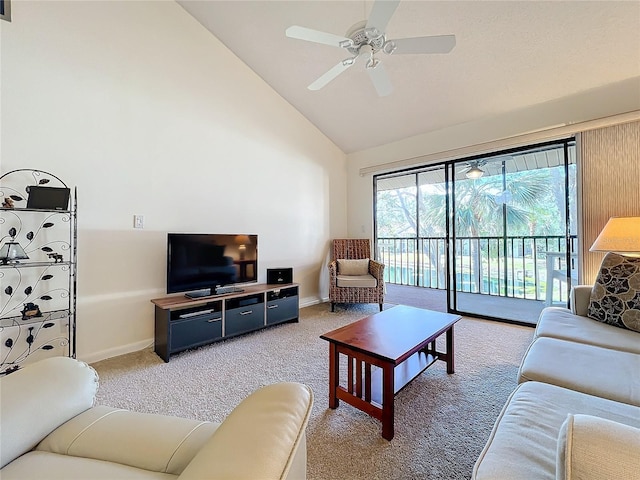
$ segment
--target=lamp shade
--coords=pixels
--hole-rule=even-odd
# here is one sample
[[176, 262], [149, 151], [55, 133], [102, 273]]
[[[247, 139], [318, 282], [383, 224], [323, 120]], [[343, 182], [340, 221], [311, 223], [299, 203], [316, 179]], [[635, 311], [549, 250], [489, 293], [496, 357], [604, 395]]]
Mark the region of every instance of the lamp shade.
[[18, 242], [6, 242], [0, 250], [0, 262], [5, 264], [9, 262], [27, 259], [30, 259], [24, 250]]
[[636, 253], [640, 252], [640, 217], [611, 217], [589, 250], [592, 251], [617, 252], [620, 253]]
[[234, 240], [235, 243], [241, 245], [249, 245], [251, 244], [251, 240], [249, 236], [247, 235], [237, 235]]

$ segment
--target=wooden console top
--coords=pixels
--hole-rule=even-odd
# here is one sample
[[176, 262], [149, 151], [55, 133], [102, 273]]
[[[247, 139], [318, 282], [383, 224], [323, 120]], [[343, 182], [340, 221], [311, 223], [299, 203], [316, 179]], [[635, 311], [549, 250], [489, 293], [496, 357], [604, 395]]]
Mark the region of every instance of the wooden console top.
[[169, 295], [164, 297], [150, 300], [153, 304], [162, 309], [168, 310], [177, 308], [195, 306], [208, 303], [212, 301], [219, 300], [242, 297], [249, 295], [298, 286], [297, 282], [287, 284], [256, 284], [241, 286], [243, 292], [236, 292], [225, 294], [213, 295], [192, 299], [183, 294], [179, 294]]

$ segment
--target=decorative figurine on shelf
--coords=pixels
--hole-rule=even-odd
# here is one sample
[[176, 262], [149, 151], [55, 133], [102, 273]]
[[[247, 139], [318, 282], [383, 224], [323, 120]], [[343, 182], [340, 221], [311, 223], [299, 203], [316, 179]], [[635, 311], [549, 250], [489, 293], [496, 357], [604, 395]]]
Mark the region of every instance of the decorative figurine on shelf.
[[54, 253], [49, 253], [48, 256], [49, 258], [53, 258], [54, 259], [54, 263], [63, 262], [63, 256], [62, 254]]
[[2, 205], [3, 208], [10, 208], [8, 209], [14, 208], [14, 200], [9, 197], [5, 197], [3, 202]]
[[21, 311], [23, 320], [26, 320], [37, 317], [41, 317], [42, 315], [38, 305], [33, 303], [29, 302], [24, 304], [23, 310]]

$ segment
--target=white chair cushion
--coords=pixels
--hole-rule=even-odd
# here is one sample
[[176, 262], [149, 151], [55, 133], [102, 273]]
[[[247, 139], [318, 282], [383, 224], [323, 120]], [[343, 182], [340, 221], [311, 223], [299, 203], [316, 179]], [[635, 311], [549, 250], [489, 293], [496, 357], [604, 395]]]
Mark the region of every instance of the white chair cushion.
[[126, 465], [151, 471], [161, 472], [179, 475], [218, 428], [218, 424], [170, 416], [135, 412], [103, 406], [98, 406], [90, 409], [70, 420], [50, 434], [38, 445], [37, 450], [66, 455], [88, 458]]
[[344, 275], [338, 275], [336, 281], [337, 287], [364, 287], [368, 288], [377, 286], [377, 282], [376, 278], [371, 275], [367, 274], [367, 275], [350, 276]]
[[150, 471], [116, 463], [86, 458], [63, 455], [41, 451], [32, 451], [18, 458], [3, 468], [1, 474], [2, 480], [96, 480], [112, 480], [116, 479], [139, 480], [175, 480], [177, 476], [170, 474]]
[[365, 259], [337, 259], [337, 271], [338, 275], [354, 276], [358, 276], [367, 275], [369, 272], [369, 259], [367, 258]]

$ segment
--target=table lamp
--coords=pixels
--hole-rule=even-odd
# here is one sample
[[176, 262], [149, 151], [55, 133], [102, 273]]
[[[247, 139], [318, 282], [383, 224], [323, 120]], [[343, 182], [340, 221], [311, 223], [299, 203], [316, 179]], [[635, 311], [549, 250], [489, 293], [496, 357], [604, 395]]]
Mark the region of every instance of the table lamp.
[[249, 236], [247, 235], [237, 235], [234, 240], [235, 243], [239, 245], [238, 248], [239, 252], [240, 260], [244, 260], [245, 259], [246, 251], [246, 245], [250, 245], [251, 244], [251, 240]]
[[631, 256], [640, 256], [640, 217], [611, 217], [591, 247], [590, 251], [614, 252], [622, 255]]

